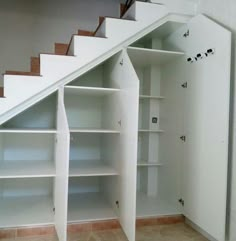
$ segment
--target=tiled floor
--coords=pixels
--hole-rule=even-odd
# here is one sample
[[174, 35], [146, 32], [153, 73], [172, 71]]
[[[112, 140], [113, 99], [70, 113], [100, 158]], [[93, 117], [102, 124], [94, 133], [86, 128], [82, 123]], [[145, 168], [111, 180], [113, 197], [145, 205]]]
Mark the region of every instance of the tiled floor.
[[[209, 241], [198, 233], [184, 223], [179, 224], [169, 225], [158, 225], [141, 227], [137, 228], [136, 241]], [[114, 230], [99, 231], [79, 233], [75, 234], [75, 233], [69, 235], [68, 241], [127, 241], [123, 232], [119, 229], [112, 229]], [[1, 239], [1, 241], [57, 241], [57, 238], [50, 236], [43, 236], [39, 237], [24, 238], [8, 239]]]

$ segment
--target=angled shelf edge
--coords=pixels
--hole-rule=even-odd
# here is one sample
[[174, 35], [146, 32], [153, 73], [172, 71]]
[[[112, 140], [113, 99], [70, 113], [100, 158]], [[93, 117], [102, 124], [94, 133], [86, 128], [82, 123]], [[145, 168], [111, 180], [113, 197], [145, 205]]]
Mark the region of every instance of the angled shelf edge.
[[114, 93], [118, 93], [120, 90], [121, 89], [110, 88], [92, 87], [74, 86], [65, 86], [65, 93], [68, 94], [86, 95], [101, 96], [109, 95]]

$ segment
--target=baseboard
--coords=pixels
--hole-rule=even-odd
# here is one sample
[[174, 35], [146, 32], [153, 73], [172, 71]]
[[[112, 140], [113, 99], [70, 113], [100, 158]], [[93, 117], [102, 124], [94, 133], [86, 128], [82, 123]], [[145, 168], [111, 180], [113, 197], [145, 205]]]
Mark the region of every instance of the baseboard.
[[[48, 226], [30, 227], [8, 228], [0, 229], [0, 239], [10, 239], [28, 237], [40, 236], [51, 235], [51, 236], [56, 235], [55, 227], [52, 225]], [[67, 229], [68, 233], [74, 233], [94, 231], [103, 230], [120, 229], [121, 227], [119, 222], [116, 218], [115, 220], [100, 221], [80, 223], [74, 223], [68, 224]], [[185, 220], [184, 216], [180, 215], [175, 215], [171, 216], [165, 216], [141, 218], [137, 218], [136, 223], [136, 227], [148, 226], [157, 225], [167, 225], [179, 223], [183, 223]]]

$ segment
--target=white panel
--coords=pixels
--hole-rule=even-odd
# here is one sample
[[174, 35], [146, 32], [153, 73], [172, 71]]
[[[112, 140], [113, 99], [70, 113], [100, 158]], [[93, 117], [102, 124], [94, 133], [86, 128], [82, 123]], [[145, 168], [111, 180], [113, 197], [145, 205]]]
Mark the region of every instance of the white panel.
[[65, 109], [63, 96], [64, 94], [63, 89], [59, 89], [58, 102], [57, 125], [58, 132], [57, 137], [55, 154], [56, 162], [56, 174], [54, 191], [55, 213], [55, 225], [59, 240], [60, 241], [65, 241], [67, 240], [66, 236], [67, 232], [67, 213], [68, 191], [68, 184], [69, 162], [69, 148], [70, 140], [69, 129], [67, 121]]
[[[135, 241], [135, 223], [136, 201], [136, 180], [137, 150], [137, 141], [138, 119], [138, 95], [139, 91], [138, 86], [138, 79], [129, 59], [126, 52], [123, 52], [113, 58], [110, 64], [110, 79], [116, 87], [118, 85], [121, 90], [120, 93], [119, 106], [120, 104], [121, 122], [120, 147], [121, 158], [119, 163], [120, 167], [119, 188], [119, 199], [120, 205], [119, 216], [121, 224], [129, 240], [130, 241]], [[123, 64], [119, 63], [123, 60]]]
[[[188, 81], [186, 119], [186, 133], [187, 137], [186, 148], [187, 151], [184, 165], [185, 207], [185, 215], [194, 223], [218, 241], [225, 240], [226, 195], [227, 189], [228, 138], [230, 73], [231, 37], [230, 32], [202, 15], [199, 15], [190, 21], [188, 25], [179, 30], [168, 39], [169, 43], [173, 44], [186, 53], [190, 57], [194, 57], [199, 53], [204, 53], [210, 48], [214, 49], [216, 53], [191, 64], [186, 62], [182, 65], [182, 70], [186, 73], [183, 80]], [[189, 30], [189, 36], [184, 39], [183, 34]]]

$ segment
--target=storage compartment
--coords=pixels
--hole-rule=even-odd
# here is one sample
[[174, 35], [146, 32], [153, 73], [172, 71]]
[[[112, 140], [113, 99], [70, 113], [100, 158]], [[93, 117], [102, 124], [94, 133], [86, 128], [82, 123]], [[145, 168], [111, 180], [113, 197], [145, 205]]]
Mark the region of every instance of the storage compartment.
[[69, 86], [75, 86], [88, 87], [107, 88], [112, 88], [119, 89], [119, 87], [118, 83], [117, 83], [110, 81], [110, 65], [109, 67], [110, 62], [108, 61], [112, 60], [112, 58], [108, 60], [99, 65], [93, 69], [89, 71], [70, 83]]
[[51, 176], [55, 176], [54, 146], [55, 140], [55, 135], [50, 133], [0, 133], [0, 179], [5, 178], [36, 177]]
[[55, 130], [56, 128], [56, 121], [57, 99], [57, 93], [54, 93], [48, 97], [31, 107], [25, 111], [14, 117], [2, 125], [0, 131], [5, 129], [22, 130], [45, 130], [43, 129], [50, 130]]
[[0, 181], [0, 215], [1, 213], [0, 226], [1, 228], [5, 227], [28, 226], [26, 225], [33, 226], [48, 225], [54, 223], [53, 202], [53, 178], [36, 178], [32, 179], [24, 178], [22, 179], [8, 179]]
[[113, 207], [115, 203], [111, 203], [111, 196], [114, 191], [115, 193], [114, 186], [114, 182], [117, 182], [116, 177], [74, 177], [69, 179], [69, 188], [68, 211], [68, 222], [81, 222], [101, 220], [105, 220], [117, 218], [117, 216]]
[[120, 149], [119, 135], [115, 134], [104, 134], [96, 133], [98, 134], [88, 133], [71, 133], [70, 156], [70, 176], [103, 176], [118, 175], [119, 166], [120, 158], [121, 158]]
[[167, 40], [170, 34], [172, 34], [179, 29], [180, 29], [183, 24], [181, 23], [174, 22], [170, 21], [168, 21], [157, 29], [156, 29], [135, 42], [130, 46], [140, 48], [155, 49], [173, 51], [177, 51], [179, 50], [178, 47], [173, 44], [169, 44], [166, 40]]
[[119, 130], [119, 119], [114, 114], [114, 105], [119, 103], [118, 101], [119, 95], [119, 91], [110, 89], [104, 90], [98, 89], [69, 87], [65, 89], [65, 104], [69, 125], [70, 129], [85, 129], [91, 130], [95, 129], [102, 130]]

